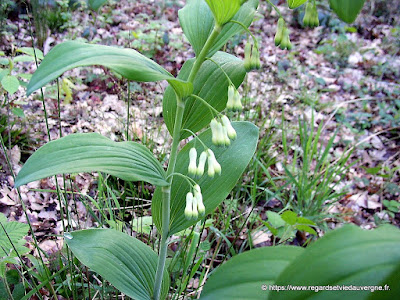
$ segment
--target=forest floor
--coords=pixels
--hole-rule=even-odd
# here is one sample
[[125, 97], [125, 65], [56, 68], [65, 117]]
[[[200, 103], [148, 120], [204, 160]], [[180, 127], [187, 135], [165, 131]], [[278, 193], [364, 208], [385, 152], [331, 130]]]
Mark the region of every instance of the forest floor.
[[[329, 207], [328, 214], [340, 214], [340, 220], [330, 221], [331, 227], [340, 222], [350, 222], [366, 228], [372, 228], [382, 223], [400, 224], [400, 214], [389, 201], [399, 202], [400, 198], [400, 54], [400, 38], [399, 15], [393, 15], [394, 10], [387, 7], [372, 7], [368, 4], [353, 25], [345, 25], [321, 8], [320, 13], [321, 26], [314, 29], [303, 28], [299, 23], [300, 13], [286, 9], [280, 0], [280, 7], [290, 25], [290, 37], [294, 47], [290, 52], [275, 47], [273, 40], [278, 15], [262, 1], [256, 21], [251, 28], [261, 45], [261, 70], [249, 73], [240, 91], [244, 98], [244, 112], [236, 118], [250, 120], [261, 126], [261, 136], [272, 134], [271, 145], [266, 149], [258, 149], [263, 159], [274, 159], [268, 170], [277, 177], [286, 174], [283, 165], [292, 165], [293, 153], [298, 152], [299, 119], [305, 120], [314, 131], [323, 124], [319, 144], [325, 146], [332, 135], [336, 134], [330, 154], [332, 165], [347, 151], [352, 148], [345, 177], [336, 179], [335, 191], [344, 191], [338, 202]], [[65, 73], [59, 82], [71, 82], [72, 100], [66, 97], [65, 91], [61, 90], [60, 119], [55, 84], [47, 86], [44, 91], [47, 119], [46, 125], [42, 100], [37, 92], [27, 98], [23, 85], [9, 100], [9, 106], [1, 106], [1, 115], [8, 118], [7, 130], [15, 140], [9, 139], [10, 155], [13, 170], [16, 174], [32, 152], [46, 142], [75, 132], [97, 132], [117, 141], [125, 140], [127, 116], [127, 82], [102, 68], [79, 68]], [[174, 5], [163, 7], [157, 6], [154, 1], [133, 1], [121, 0], [102, 7], [96, 19], [85, 11], [74, 11], [62, 32], [50, 32], [44, 37], [42, 49], [45, 55], [54, 45], [72, 39], [117, 46], [132, 47], [150, 57], [176, 76], [185, 60], [194, 55], [179, 25], [177, 13], [184, 1], [174, 1]], [[129, 131], [132, 138], [149, 146], [161, 158], [165, 158], [166, 146], [170, 141], [162, 116], [162, 95], [167, 83], [131, 83], [130, 122]], [[53, 238], [62, 234], [63, 226], [60, 216], [60, 206], [56, 195], [45, 190], [56, 190], [55, 179], [49, 178], [20, 187], [21, 197], [42, 248], [47, 252], [58, 251], [63, 240]], [[17, 191], [13, 187], [13, 178], [2, 154], [0, 180], [0, 210], [9, 220], [26, 221]], [[15, 54], [13, 48], [32, 47], [29, 21], [25, 17], [6, 22], [7, 35], [1, 37], [0, 48], [8, 58]], [[74, 175], [74, 186], [83, 194], [95, 196], [95, 177], [90, 174]], [[78, 201], [78, 207], [71, 207], [72, 217], [87, 227], [94, 226], [92, 218], [87, 218], [87, 207]], [[243, 34], [232, 39], [226, 47], [228, 52], [243, 58], [243, 50], [247, 37]], [[33, 74], [36, 68], [35, 62], [15, 62], [14, 71], [19, 74]], [[277, 199], [265, 197], [258, 203], [257, 211], [265, 220], [265, 210], [275, 206]], [[283, 130], [289, 142], [289, 157], [284, 154], [282, 141]], [[63, 187], [63, 176], [57, 176], [58, 183]], [[34, 33], [36, 45], [38, 35]]]

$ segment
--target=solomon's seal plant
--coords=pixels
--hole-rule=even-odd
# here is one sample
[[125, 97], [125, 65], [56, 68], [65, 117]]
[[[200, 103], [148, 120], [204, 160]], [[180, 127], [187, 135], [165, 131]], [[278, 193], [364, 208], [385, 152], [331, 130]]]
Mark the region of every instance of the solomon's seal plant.
[[[57, 45], [46, 55], [29, 83], [27, 90], [28, 95], [59, 77], [66, 71], [77, 67], [98, 65], [108, 68], [129, 80], [143, 82], [167, 81], [169, 85], [164, 94], [163, 103], [163, 115], [168, 130], [172, 137], [168, 165], [166, 170], [145, 146], [132, 141], [115, 142], [96, 133], [73, 134], [48, 143], [35, 152], [27, 161], [16, 178], [15, 186], [18, 187], [29, 182], [58, 174], [98, 171], [113, 175], [127, 181], [144, 181], [156, 186], [152, 201], [152, 217], [161, 237], [157, 253], [144, 243], [126, 234], [110, 229], [90, 229], [65, 233], [65, 241], [77, 258], [88, 267], [99, 274], [127, 296], [136, 299], [165, 299], [169, 293], [170, 277], [165, 268], [168, 240], [174, 234], [190, 227], [209, 214], [227, 197], [253, 156], [258, 140], [258, 127], [248, 122], [231, 122], [221, 111], [226, 110], [239, 111], [243, 108], [238, 90], [247, 72], [261, 67], [258, 43], [248, 28], [252, 22], [258, 6], [258, 0], [189, 0], [179, 12], [179, 20], [183, 30], [195, 53], [195, 57], [185, 62], [176, 78], [162, 67], [133, 49], [127, 49], [69, 41]], [[244, 60], [219, 50], [225, 45], [230, 38], [243, 30], [248, 33], [252, 41], [246, 43]], [[291, 49], [289, 33], [285, 22], [277, 8], [271, 3], [280, 15], [274, 42], [283, 49]], [[213, 283], [206, 286], [204, 296], [217, 300], [220, 294], [213, 291]], [[281, 252], [291, 261], [302, 251], [289, 249]], [[309, 25], [315, 26], [315, 2], [311, 1], [313, 12], [308, 11]], [[290, 9], [305, 4], [306, 0], [288, 1]], [[249, 254], [256, 264], [266, 256]], [[274, 250], [269, 250], [265, 253], [282, 260], [279, 253]], [[282, 271], [277, 265], [271, 271], [272, 277]], [[190, 137], [194, 137], [180, 149], [181, 141]], [[340, 11], [337, 1], [331, 0], [334, 9]]]
[[[166, 171], [149, 150], [137, 142], [114, 142], [98, 134], [73, 134], [48, 143], [42, 147], [30, 157], [17, 176], [16, 187], [31, 181], [61, 173], [88, 172], [97, 171], [107, 173], [129, 181], [145, 181], [157, 187], [152, 200], [153, 219], [161, 236], [158, 254], [140, 241], [111, 229], [93, 229], [70, 232], [66, 235], [66, 243], [80, 261], [101, 275], [126, 295], [138, 299], [166, 299], [169, 287], [169, 276], [165, 268], [168, 240], [171, 235], [194, 225], [212, 211], [225, 199], [248, 164], [256, 148], [258, 137], [258, 128], [249, 122], [231, 122], [227, 116], [221, 113], [225, 109], [236, 111], [243, 109], [238, 88], [245, 77], [246, 69], [242, 60], [230, 54], [218, 51], [232, 36], [247, 28], [253, 20], [258, 4], [258, 0], [242, 1], [215, 1], [191, 0], [179, 12], [179, 20], [184, 32], [194, 49], [195, 57], [184, 64], [178, 76], [174, 77], [158, 64], [134, 50], [69, 41], [55, 46], [44, 59], [30, 81], [27, 91], [28, 95], [61, 75], [66, 71], [76, 67], [98, 65], [108, 68], [129, 80], [144, 82], [166, 80], [169, 84], [163, 99], [164, 120], [172, 137], [168, 166]], [[251, 69], [259, 67], [258, 48], [253, 45], [251, 52]], [[180, 150], [180, 142], [191, 136], [195, 137]]]

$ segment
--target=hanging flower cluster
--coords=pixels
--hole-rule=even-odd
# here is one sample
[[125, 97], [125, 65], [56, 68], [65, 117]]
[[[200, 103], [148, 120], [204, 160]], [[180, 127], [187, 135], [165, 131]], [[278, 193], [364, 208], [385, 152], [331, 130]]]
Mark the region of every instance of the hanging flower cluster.
[[197, 183], [196, 185], [193, 186], [193, 194], [192, 192], [188, 192], [186, 196], [185, 218], [189, 220], [196, 220], [199, 216], [204, 216], [205, 212], [205, 207], [203, 203], [203, 200], [200, 187]]
[[277, 30], [274, 41], [275, 41], [275, 45], [280, 47], [282, 50], [287, 49], [289, 50], [292, 49], [292, 45], [289, 36], [289, 31], [283, 18], [281, 16], [278, 21], [277, 28]]
[[220, 122], [215, 118], [211, 121], [210, 125], [212, 133], [212, 141], [214, 145], [221, 146], [229, 146], [230, 144], [230, 139], [234, 140], [235, 139], [237, 135], [235, 130], [232, 126], [229, 120], [226, 116], [222, 116], [221, 118], [221, 122]]
[[254, 45], [250, 42], [247, 42], [244, 49], [245, 53], [244, 62], [244, 66], [247, 72], [248, 72], [255, 69], [260, 69], [261, 67], [260, 54], [258, 49], [256, 45]]
[[243, 108], [241, 101], [241, 97], [239, 93], [234, 86], [234, 85], [230, 84], [228, 88], [228, 99], [226, 107], [228, 110], [237, 111], [241, 111]]
[[317, 27], [319, 26], [319, 22], [318, 13], [315, 1], [308, 1], [306, 5], [305, 12], [303, 20], [303, 25], [306, 27]]
[[[204, 175], [206, 164], [208, 165], [207, 175], [212, 178], [216, 175], [214, 174], [220, 175], [222, 171], [221, 165], [218, 162], [213, 151], [210, 149], [200, 140], [205, 149], [198, 158], [197, 148], [193, 147], [189, 150], [189, 156], [188, 175], [194, 177], [200, 177]], [[196, 95], [191, 95], [195, 98], [199, 100], [210, 108], [212, 113], [215, 113], [216, 117], [211, 120], [210, 124], [213, 144], [219, 146], [229, 146], [232, 140], [236, 139], [237, 134], [228, 117], [219, 113], [215, 108], [211, 106], [203, 99]], [[195, 184], [192, 188], [193, 189], [186, 194], [185, 218], [189, 220], [197, 220], [199, 216], [203, 216], [205, 213], [205, 207], [203, 203], [203, 199], [199, 185]], [[228, 96], [227, 109], [234, 110], [242, 110], [241, 96], [230, 79], [228, 78], [230, 84], [228, 88]], [[187, 178], [189, 180], [193, 181], [193, 179]]]
[[216, 172], [219, 176], [221, 173], [221, 167], [216, 159], [214, 154], [212, 150], [208, 149], [202, 152], [199, 158], [199, 163], [197, 166], [197, 151], [193, 146], [189, 152], [189, 158], [188, 175], [200, 177], [204, 174], [205, 167], [206, 161], [208, 164], [208, 170], [207, 175], [213, 178]]

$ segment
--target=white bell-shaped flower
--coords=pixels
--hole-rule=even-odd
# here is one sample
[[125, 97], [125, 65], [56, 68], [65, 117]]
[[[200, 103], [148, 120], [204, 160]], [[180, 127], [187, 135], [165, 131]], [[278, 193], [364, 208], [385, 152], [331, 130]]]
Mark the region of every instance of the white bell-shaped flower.
[[195, 148], [194, 147], [190, 149], [189, 154], [189, 159], [188, 174], [191, 175], [196, 175], [197, 169], [197, 152]]
[[190, 192], [188, 192], [186, 196], [186, 205], [184, 213], [187, 220], [191, 220], [193, 216], [193, 201], [194, 197], [192, 193]]
[[226, 128], [228, 137], [233, 140], [236, 139], [237, 135], [235, 130], [232, 126], [228, 117], [224, 116], [222, 116], [221, 121], [222, 119], [223, 126]]
[[199, 162], [196, 173], [197, 175], [197, 176], [201, 177], [204, 173], [205, 164], [207, 159], [207, 154], [204, 150], [200, 155]]
[[235, 87], [233, 85], [229, 85], [228, 90], [228, 99], [226, 107], [226, 109], [231, 110], [235, 109], [234, 108], [234, 101]]
[[210, 149], [208, 149], [208, 164], [212, 166], [216, 174], [220, 175], [222, 170], [221, 166], [216, 159], [214, 154], [212, 150]]

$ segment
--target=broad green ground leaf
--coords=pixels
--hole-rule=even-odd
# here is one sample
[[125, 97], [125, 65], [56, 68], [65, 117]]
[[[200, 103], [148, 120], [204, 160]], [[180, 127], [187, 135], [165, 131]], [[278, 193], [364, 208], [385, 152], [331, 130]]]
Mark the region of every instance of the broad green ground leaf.
[[[211, 144], [211, 129], [207, 130], [198, 136], [208, 147], [214, 151], [216, 157], [222, 168], [222, 175], [211, 178], [204, 174], [200, 179], [196, 180], [201, 187], [206, 214], [210, 213], [226, 198], [241, 176], [252, 157], [256, 149], [258, 138], [258, 129], [254, 124], [247, 122], [233, 122], [232, 124], [237, 133], [237, 139], [231, 142], [230, 147], [217, 147]], [[186, 192], [189, 192], [189, 187], [185, 179], [178, 177], [174, 177], [171, 193], [170, 235], [178, 232], [196, 223], [194, 220], [189, 221], [185, 219], [184, 214]], [[202, 145], [198, 142], [195, 144], [195, 140], [191, 140], [179, 153], [177, 159], [176, 172], [187, 174], [187, 170], [189, 162], [189, 150], [195, 145], [199, 154], [204, 150]], [[157, 189], [153, 197], [152, 206], [153, 219], [157, 227], [161, 232], [161, 212], [162, 208], [161, 193], [161, 189]]]
[[35, 57], [36, 54], [37, 59], [42, 60], [44, 57], [43, 53], [40, 49], [36, 48], [34, 49], [31, 47], [22, 47], [20, 48], [19, 48], [15, 51], [17, 52], [26, 54], [32, 57]]
[[15, 186], [18, 187], [29, 182], [59, 174], [86, 172], [104, 172], [128, 181], [145, 181], [155, 185], [164, 186], [168, 184], [165, 180], [165, 173], [161, 165], [147, 148], [140, 144], [133, 142], [114, 142], [107, 138], [95, 133], [87, 133], [85, 134], [73, 134], [48, 143], [43, 146], [39, 149], [28, 159], [16, 178]]
[[221, 0], [217, 1], [211, 0], [204, 0], [206, 1], [214, 16], [214, 18], [217, 24], [222, 25], [226, 23], [236, 14], [239, 9], [241, 4], [241, 0]]
[[[194, 89], [193, 94], [198, 95], [209, 103], [220, 112], [226, 107], [228, 87], [229, 83], [225, 75], [217, 65], [210, 61], [206, 61], [201, 67], [193, 84]], [[182, 127], [197, 132], [209, 124], [212, 118], [210, 109], [199, 101], [193, 98], [186, 99]], [[242, 82], [245, 76], [246, 72], [244, 68], [243, 61], [232, 55], [222, 52], [218, 52], [211, 58], [217, 62], [231, 79], [237, 88]], [[171, 135], [173, 131], [176, 113], [176, 98], [172, 88], [168, 87], [164, 95], [163, 104], [163, 108], [164, 120]], [[186, 80], [194, 63], [194, 59], [186, 61], [179, 74], [178, 78]], [[190, 135], [188, 132], [182, 131], [182, 139]]]
[[2, 87], [11, 95], [15, 93], [18, 89], [20, 84], [19, 83], [18, 79], [14, 76], [10, 75], [7, 75], [2, 78], [1, 83]]
[[23, 109], [22, 109], [18, 107], [13, 107], [12, 110], [11, 110], [14, 115], [21, 118], [25, 118], [25, 115]]
[[28, 95], [51, 81], [56, 79], [66, 71], [77, 67], [98, 65], [103, 66], [112, 70], [126, 78], [133, 81], [150, 82], [166, 80], [171, 84], [178, 93], [184, 96], [191, 93], [192, 88], [191, 84], [177, 79], [155, 62], [132, 49], [125, 49], [108, 46], [88, 44], [73, 41], [69, 41], [56, 45], [45, 57], [29, 83], [27, 90]]
[[87, 0], [88, 7], [92, 10], [96, 11], [103, 5], [108, 1], [106, 0]]
[[[5, 257], [16, 257], [18, 256], [15, 250], [15, 248], [20, 256], [30, 251], [23, 245], [27, 242], [22, 238], [27, 235], [30, 227], [26, 224], [14, 221], [8, 222], [8, 221], [4, 214], [0, 213], [0, 222], [2, 226], [0, 226], [0, 258]], [[10, 243], [10, 238], [13, 244]], [[3, 231], [6, 230], [7, 234]]]
[[[149, 300], [153, 299], [153, 290], [158, 258], [156, 253], [148, 246], [142, 242], [124, 233], [111, 229], [91, 229], [77, 231], [65, 234], [65, 241], [79, 261], [91, 269], [99, 274], [126, 295], [134, 299], [141, 300]], [[161, 299], [165, 299], [167, 295], [169, 286], [169, 275], [165, 270], [161, 293]]]
[[[179, 20], [182, 28], [185, 34], [193, 48], [197, 56], [202, 49], [208, 37], [212, 32], [214, 25], [214, 20], [213, 15], [207, 3], [203, 0], [189, 0], [185, 6], [179, 12]], [[234, 35], [242, 31], [243, 29], [239, 24], [229, 23], [224, 25], [214, 45], [208, 54], [208, 56], [212, 56], [216, 52]], [[254, 18], [258, 4], [258, 0], [250, 0], [243, 4], [232, 20], [238, 21], [249, 27]]]
[[266, 212], [267, 214], [268, 220], [266, 221], [270, 222], [273, 227], [277, 228], [282, 227], [286, 225], [286, 223], [283, 219], [278, 213], [272, 211], [268, 211]]
[[[280, 275], [276, 281], [276, 285], [281, 286], [291, 285], [296, 286], [334, 286], [338, 285], [369, 286], [376, 286], [381, 285], [383, 280], [392, 273], [400, 262], [400, 230], [396, 227], [387, 225], [371, 231], [364, 230], [352, 225], [346, 225], [341, 228], [328, 233], [309, 247], [290, 264]], [[365, 299], [370, 295], [371, 291], [318, 291], [309, 290], [307, 291], [289, 291], [271, 292], [270, 299], [325, 299]]]
[[10, 74], [10, 73], [9, 69], [0, 69], [0, 85], [2, 80], [5, 76], [6, 76]]
[[29, 55], [20, 55], [16, 56], [13, 60], [14, 63], [23, 62], [31, 62], [35, 61], [34, 57], [33, 57]]
[[303, 4], [309, 0], [287, 0], [289, 8], [293, 9], [298, 7], [302, 5]]
[[365, 0], [330, 0], [330, 6], [338, 16], [340, 19], [348, 23], [351, 23], [355, 21], [363, 6], [365, 2]]
[[400, 294], [400, 262], [397, 266], [379, 285], [382, 289], [369, 294], [368, 300], [389, 300], [396, 299]]
[[263, 285], [269, 286], [275, 284], [275, 280], [284, 269], [299, 255], [305, 250], [301, 247], [287, 246], [279, 246], [277, 247], [268, 247], [255, 249], [238, 255], [234, 257], [218, 268], [207, 281], [201, 294], [201, 299], [235, 299], [239, 300], [246, 299], [267, 299], [270, 290], [262, 290]]

